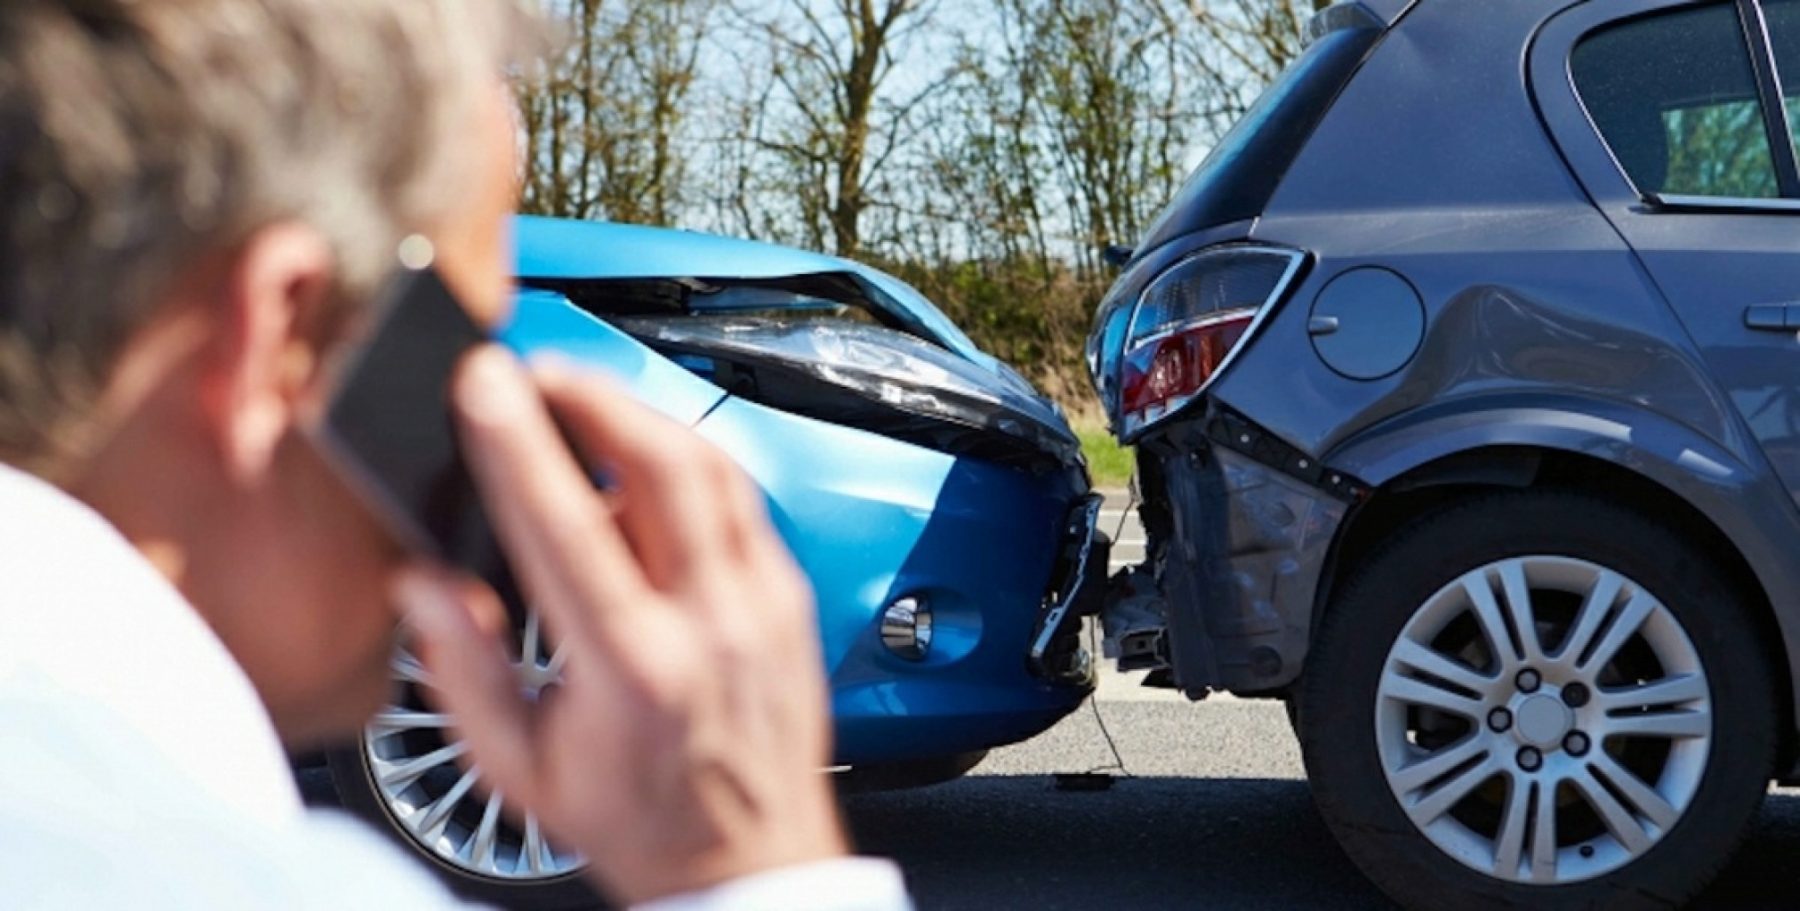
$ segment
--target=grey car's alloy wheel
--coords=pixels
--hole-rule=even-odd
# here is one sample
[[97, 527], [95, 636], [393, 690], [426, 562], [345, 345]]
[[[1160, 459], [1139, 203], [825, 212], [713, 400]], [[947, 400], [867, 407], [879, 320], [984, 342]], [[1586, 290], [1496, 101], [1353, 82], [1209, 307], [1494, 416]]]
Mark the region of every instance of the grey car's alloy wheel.
[[1643, 855], [1674, 826], [1695, 796], [1713, 739], [1709, 687], [1694, 644], [1667, 608], [1637, 583], [1600, 565], [1562, 557], [1535, 555], [1495, 561], [1465, 574], [1418, 607], [1388, 654], [1377, 696], [1376, 741], [1390, 790], [1413, 823], [1445, 854], [1498, 879], [1543, 884], [1573, 882], [1601, 875]]
[[1438, 907], [1451, 894], [1484, 906], [1546, 908], [1661, 908], [1690, 900], [1729, 858], [1758, 806], [1773, 767], [1777, 730], [1770, 663], [1746, 598], [1702, 542], [1650, 517], [1579, 492], [1526, 490], [1473, 495], [1421, 516], [1346, 570], [1321, 622], [1301, 691], [1301, 741], [1316, 800], [1339, 842], [1371, 879], [1407, 907]]
[[[331, 756], [332, 773], [347, 806], [386, 823], [413, 850], [432, 861], [460, 892], [515, 907], [586, 907], [597, 901], [580, 877], [586, 860], [549, 840], [534, 815], [508, 812], [504, 793], [482, 787], [480, 766], [467, 763], [467, 745], [453, 736], [450, 717], [431, 707], [423, 692], [433, 684], [429, 673], [413, 655], [401, 648], [393, 659], [394, 696], [365, 729], [356, 749]], [[531, 613], [519, 627], [515, 667], [523, 695], [534, 700], [559, 683], [563, 658], [547, 649], [538, 615]]]

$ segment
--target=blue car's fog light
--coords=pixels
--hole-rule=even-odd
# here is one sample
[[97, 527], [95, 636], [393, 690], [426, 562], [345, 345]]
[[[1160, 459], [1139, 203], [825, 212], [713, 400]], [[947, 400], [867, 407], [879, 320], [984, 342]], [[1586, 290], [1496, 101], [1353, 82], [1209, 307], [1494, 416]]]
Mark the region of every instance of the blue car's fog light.
[[900, 657], [915, 661], [922, 660], [928, 655], [932, 641], [932, 615], [930, 607], [921, 599], [909, 596], [896, 600], [885, 609], [882, 616], [881, 631], [882, 642], [891, 651]]

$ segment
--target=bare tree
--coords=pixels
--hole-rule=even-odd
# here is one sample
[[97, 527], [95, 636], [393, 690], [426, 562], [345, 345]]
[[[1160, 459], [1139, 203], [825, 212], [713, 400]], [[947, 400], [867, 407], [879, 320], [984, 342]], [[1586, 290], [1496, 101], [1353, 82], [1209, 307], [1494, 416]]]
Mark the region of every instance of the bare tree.
[[791, 173], [794, 202], [809, 237], [827, 241], [838, 254], [853, 257], [863, 250], [864, 215], [875, 203], [872, 191], [893, 156], [914, 134], [913, 116], [948, 80], [939, 76], [895, 99], [886, 92], [916, 38], [933, 24], [938, 0], [778, 0], [772, 13], [766, 4], [739, 12], [766, 40], [773, 86], [792, 116], [769, 126], [757, 141]]
[[582, 218], [604, 217], [621, 221], [667, 224], [676, 219], [687, 185], [686, 141], [687, 101], [698, 76], [702, 40], [720, 0], [636, 0], [624, 4], [602, 0], [549, 0], [549, 12], [563, 23], [568, 42], [561, 53], [553, 56], [525, 80], [519, 95], [525, 150], [522, 194], [525, 211]]
[[1143, 0], [1005, 0], [998, 12], [1023, 39], [1023, 53], [1010, 56], [1009, 67], [1020, 82], [1031, 87], [1032, 101], [1063, 199], [1062, 213], [1075, 246], [1069, 252], [1080, 275], [1091, 276], [1099, 272], [1098, 251], [1107, 244], [1135, 239], [1178, 182], [1191, 119], [1187, 112], [1193, 100], [1174, 52], [1180, 20], [1165, 15], [1156, 3]]

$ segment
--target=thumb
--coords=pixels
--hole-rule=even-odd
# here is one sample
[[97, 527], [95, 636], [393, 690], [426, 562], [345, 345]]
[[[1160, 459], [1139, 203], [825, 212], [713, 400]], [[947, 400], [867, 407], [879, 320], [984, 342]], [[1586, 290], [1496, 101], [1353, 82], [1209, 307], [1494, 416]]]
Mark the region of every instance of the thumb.
[[521, 694], [519, 681], [501, 637], [502, 623], [480, 623], [477, 619], [504, 618], [505, 612], [494, 593], [483, 583], [418, 566], [402, 571], [392, 589], [410, 624], [432, 684], [422, 689], [428, 699], [453, 716], [456, 730], [471, 749], [472, 762], [481, 767], [491, 789], [515, 795], [529, 805], [533, 782], [532, 706]]

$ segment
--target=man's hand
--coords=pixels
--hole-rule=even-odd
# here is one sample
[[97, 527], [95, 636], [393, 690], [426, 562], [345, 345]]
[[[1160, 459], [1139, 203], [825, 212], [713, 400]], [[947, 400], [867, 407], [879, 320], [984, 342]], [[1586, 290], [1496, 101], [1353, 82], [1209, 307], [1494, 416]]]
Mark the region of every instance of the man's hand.
[[[453, 713], [487, 784], [532, 811], [559, 841], [586, 854], [608, 893], [633, 904], [776, 868], [841, 855], [847, 849], [823, 767], [829, 762], [827, 699], [810, 588], [770, 524], [759, 491], [725, 455], [687, 429], [647, 409], [606, 382], [559, 367], [525, 373], [508, 353], [491, 348], [470, 355], [457, 376], [453, 395], [470, 464], [521, 585], [565, 659], [563, 683], [534, 704], [524, 699], [501, 644], [505, 614], [486, 586], [423, 569], [407, 572], [398, 588], [444, 707]], [[587, 464], [605, 471], [614, 489], [601, 494], [559, 436], [552, 412]]]

